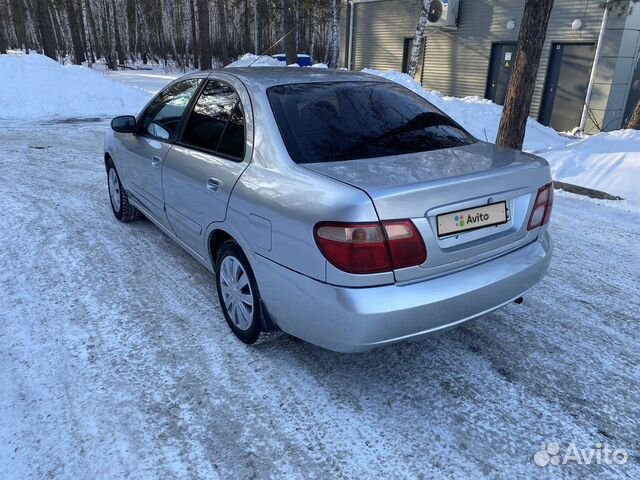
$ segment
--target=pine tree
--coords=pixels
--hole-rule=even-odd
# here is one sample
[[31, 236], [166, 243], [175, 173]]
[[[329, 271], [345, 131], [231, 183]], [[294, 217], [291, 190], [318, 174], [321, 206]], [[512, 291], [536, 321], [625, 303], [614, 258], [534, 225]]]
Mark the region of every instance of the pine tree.
[[503, 112], [500, 121], [496, 144], [516, 149], [521, 149], [524, 141], [526, 126], [531, 104], [541, 54], [545, 39], [548, 22], [553, 5], [553, 0], [526, 0], [518, 40], [518, 46], [514, 64], [506, 94]]

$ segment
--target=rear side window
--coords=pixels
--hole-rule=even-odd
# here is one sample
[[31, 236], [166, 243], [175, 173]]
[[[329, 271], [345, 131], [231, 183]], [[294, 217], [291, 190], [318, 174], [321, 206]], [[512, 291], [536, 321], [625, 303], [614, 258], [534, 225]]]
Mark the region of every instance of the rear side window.
[[214, 80], [209, 80], [203, 90], [187, 120], [181, 141], [183, 144], [237, 159], [241, 159], [244, 155], [245, 137], [244, 115], [239, 97], [235, 90], [226, 83]]
[[289, 154], [296, 163], [311, 163], [340, 161], [398, 155], [462, 146], [475, 142], [474, 138], [466, 132], [454, 121], [421, 97], [396, 84], [377, 82], [332, 82], [283, 85], [268, 88], [268, 97]]
[[143, 133], [164, 140], [169, 140], [175, 138], [180, 120], [192, 97], [200, 84], [201, 79], [189, 79], [173, 84], [159, 94], [152, 102], [146, 110], [143, 116], [141, 129]]

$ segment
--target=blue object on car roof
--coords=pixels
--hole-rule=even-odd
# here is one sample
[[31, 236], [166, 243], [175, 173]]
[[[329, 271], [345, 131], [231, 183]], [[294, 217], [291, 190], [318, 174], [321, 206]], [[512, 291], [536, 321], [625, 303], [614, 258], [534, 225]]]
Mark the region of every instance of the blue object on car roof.
[[[311, 66], [311, 57], [307, 54], [297, 54], [297, 64], [302, 67]], [[286, 54], [282, 53], [280, 54], [276, 54], [272, 57], [286, 64]]]

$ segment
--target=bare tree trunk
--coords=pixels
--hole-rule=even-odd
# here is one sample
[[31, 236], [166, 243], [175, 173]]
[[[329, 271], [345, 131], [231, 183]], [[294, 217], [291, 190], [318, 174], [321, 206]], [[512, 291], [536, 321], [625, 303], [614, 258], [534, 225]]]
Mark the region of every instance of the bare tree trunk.
[[102, 58], [103, 50], [101, 45], [98, 40], [96, 23], [94, 15], [91, 6], [90, 0], [85, 0], [86, 16], [88, 28], [89, 36], [89, 44], [92, 45], [91, 53], [92, 55], [92, 62], [95, 63], [95, 57]]
[[26, 10], [22, 0], [9, 0], [9, 8], [11, 16], [13, 20], [17, 43], [19, 47], [25, 48], [27, 55], [29, 52], [29, 43], [27, 39], [26, 18]]
[[56, 49], [57, 49], [48, 0], [33, 0], [33, 4], [35, 11], [34, 17], [36, 21], [36, 25], [41, 41], [41, 46], [45, 55], [57, 61]]
[[331, 55], [330, 60], [329, 67], [333, 68], [337, 68], [339, 59], [339, 41], [340, 37], [339, 32], [339, 12], [341, 3], [337, 0], [332, 0], [331, 13]]
[[636, 104], [634, 109], [628, 122], [626, 126], [627, 129], [631, 129], [640, 130], [640, 102], [639, 100]]
[[68, 19], [69, 26], [70, 30], [74, 56], [74, 63], [78, 65], [85, 61], [85, 57], [81, 34], [76, 11], [73, 0], [66, 0], [65, 3]]
[[407, 72], [410, 77], [415, 77], [418, 68], [419, 56], [424, 36], [424, 30], [425, 30], [428, 18], [428, 12], [430, 1], [428, 0], [423, 0], [419, 19], [413, 40], [409, 63], [409, 67]]
[[114, 40], [118, 63], [123, 65], [127, 62], [124, 54], [122, 41], [121, 38], [118, 19], [119, 15], [115, 4], [115, 0], [111, 0], [113, 1], [112, 6], [113, 7], [112, 12], [113, 13], [112, 18], [114, 26]]
[[243, 5], [243, 15], [241, 15], [242, 27], [242, 47], [244, 52], [250, 51], [251, 47], [251, 35], [250, 20], [251, 0], [244, 0]]
[[195, 8], [195, 0], [189, 0], [190, 7], [191, 23], [192, 46], [193, 60], [193, 64], [194, 68], [199, 69], [199, 56], [197, 34], [197, 30]]
[[82, 16], [83, 19], [85, 40], [87, 48], [88, 54], [88, 65], [90, 69], [95, 62], [95, 58], [93, 42], [95, 41], [95, 36], [93, 41], [89, 24], [89, 20], [87, 16], [88, 2], [90, 0], [81, 0]]
[[259, 6], [258, 4], [259, 0], [253, 0], [254, 18], [254, 46], [255, 54], [258, 55], [260, 54], [260, 23]]
[[317, 33], [318, 26], [317, 17], [317, 11], [314, 4], [312, 5], [310, 14], [311, 16], [311, 35], [309, 52], [312, 62], [314, 58], [314, 52], [316, 47]]
[[495, 144], [520, 150], [524, 140], [527, 120], [529, 113], [541, 54], [551, 11], [553, 7], [553, 0], [527, 0], [524, 9], [518, 40], [518, 47], [512, 73], [506, 94], [504, 107]]
[[294, 29], [295, 29], [295, 14], [293, 6], [293, 0], [283, 0], [284, 32], [285, 37], [283, 41], [287, 64], [293, 64], [297, 63], [297, 54]]
[[6, 23], [5, 12], [5, 7], [2, 0], [0, 0], [0, 54], [6, 54], [8, 46], [8, 35], [4, 33], [8, 31], [8, 24]]
[[198, 0], [198, 23], [200, 62], [200, 70], [209, 70], [212, 66], [212, 59], [210, 35], [209, 9], [208, 0]]
[[227, 65], [230, 60], [229, 53], [228, 38], [227, 17], [225, 7], [225, 0], [216, 0], [216, 5], [218, 13], [220, 17], [220, 34], [221, 58], [223, 65]]

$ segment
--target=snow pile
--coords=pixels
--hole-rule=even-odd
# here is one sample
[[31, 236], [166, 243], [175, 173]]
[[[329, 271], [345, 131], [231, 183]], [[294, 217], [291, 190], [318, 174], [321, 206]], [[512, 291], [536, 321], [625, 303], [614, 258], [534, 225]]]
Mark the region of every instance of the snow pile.
[[105, 75], [80, 66], [63, 66], [45, 56], [37, 54], [19, 55], [0, 55], [0, 118], [8, 119], [43, 118], [59, 117], [66, 118], [94, 116], [111, 116], [128, 113], [136, 114], [149, 99], [149, 94], [108, 78]]
[[542, 154], [550, 163], [553, 178], [566, 182], [602, 191], [625, 198], [628, 207], [636, 211], [640, 210], [640, 189], [637, 184], [640, 177], [640, 131], [632, 130], [620, 130], [611, 132], [604, 132]]
[[270, 56], [265, 55], [259, 56], [250, 53], [246, 53], [236, 61], [229, 64], [224, 68], [243, 67], [280, 67], [284, 66], [282, 62]]
[[[446, 96], [439, 92], [426, 90], [409, 75], [395, 71], [381, 71], [370, 69], [364, 69], [363, 72], [383, 77], [400, 84], [421, 96], [438, 108], [445, 112], [474, 136], [480, 140], [484, 140], [494, 143], [496, 138], [503, 107], [495, 104], [489, 100], [476, 96], [461, 98]], [[524, 145], [524, 150], [536, 153], [549, 149], [561, 147], [568, 143], [568, 139], [560, 135], [551, 128], [545, 127], [529, 117], [528, 121]]]

